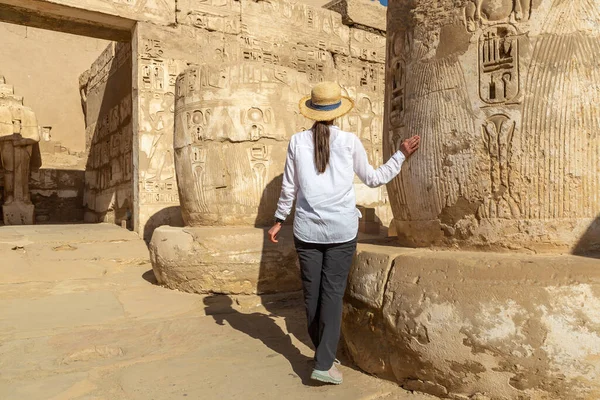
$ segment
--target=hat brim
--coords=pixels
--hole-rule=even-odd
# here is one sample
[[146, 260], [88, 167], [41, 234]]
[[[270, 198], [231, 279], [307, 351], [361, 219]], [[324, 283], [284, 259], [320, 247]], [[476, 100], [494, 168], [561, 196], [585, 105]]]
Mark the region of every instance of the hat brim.
[[354, 106], [354, 103], [352, 99], [343, 96], [341, 100], [340, 106], [332, 110], [323, 111], [321, 110], [316, 110], [307, 106], [307, 102], [311, 99], [311, 96], [306, 96], [301, 99], [299, 103], [299, 107], [300, 113], [309, 119], [316, 121], [330, 121], [340, 117], [346, 114], [351, 111]]

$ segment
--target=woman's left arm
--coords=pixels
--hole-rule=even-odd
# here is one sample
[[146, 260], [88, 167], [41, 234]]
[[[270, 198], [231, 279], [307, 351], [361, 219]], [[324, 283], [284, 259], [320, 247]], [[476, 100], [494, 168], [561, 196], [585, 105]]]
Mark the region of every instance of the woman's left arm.
[[284, 171], [281, 192], [276, 211], [275, 216], [278, 219], [285, 220], [291, 212], [297, 191], [296, 173], [295, 166], [294, 156], [293, 141], [290, 141], [288, 148]]

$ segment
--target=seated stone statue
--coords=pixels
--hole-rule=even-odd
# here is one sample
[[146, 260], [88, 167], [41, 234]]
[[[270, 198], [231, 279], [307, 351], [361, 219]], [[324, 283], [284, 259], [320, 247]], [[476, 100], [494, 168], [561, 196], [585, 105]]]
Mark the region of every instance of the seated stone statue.
[[[10, 93], [0, 93], [0, 162], [4, 175], [4, 192], [3, 215], [4, 225], [34, 224], [34, 207], [31, 201], [29, 189], [29, 177], [32, 169], [38, 169], [41, 165], [41, 159], [38, 143], [40, 139], [36, 116], [32, 110], [22, 105], [22, 99], [13, 95], [11, 89]], [[0, 81], [0, 86], [9, 86]]]

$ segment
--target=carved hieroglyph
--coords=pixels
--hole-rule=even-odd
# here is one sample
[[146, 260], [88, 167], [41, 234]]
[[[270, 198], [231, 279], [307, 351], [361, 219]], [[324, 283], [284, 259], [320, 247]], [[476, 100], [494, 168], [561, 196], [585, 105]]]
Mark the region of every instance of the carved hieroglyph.
[[600, 66], [595, 59], [600, 45], [600, 3], [587, 0], [469, 0], [456, 7], [457, 2], [448, 0], [413, 2], [400, 0], [389, 4], [388, 21], [386, 109], [384, 147], [389, 155], [403, 138], [416, 134], [422, 135], [422, 148], [401, 175], [388, 186], [399, 237], [412, 245], [451, 244], [502, 247], [572, 248], [586, 232], [600, 234], [597, 218], [600, 214], [600, 106]]
[[0, 76], [0, 164], [4, 177], [3, 187], [4, 187], [3, 203], [2, 207], [4, 224], [11, 225], [34, 224], [34, 207], [31, 201], [29, 186], [31, 168], [40, 168], [41, 160], [39, 156], [39, 148], [34, 148], [40, 140], [39, 129], [36, 116], [31, 109], [23, 105], [23, 98], [15, 95], [12, 86], [5, 83], [4, 77]]

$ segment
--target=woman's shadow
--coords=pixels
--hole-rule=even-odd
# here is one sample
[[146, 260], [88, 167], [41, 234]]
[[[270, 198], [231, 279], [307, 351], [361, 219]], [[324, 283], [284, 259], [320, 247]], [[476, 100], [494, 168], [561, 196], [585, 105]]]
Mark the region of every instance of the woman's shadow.
[[294, 374], [301, 379], [302, 383], [306, 385], [310, 384], [309, 376], [311, 371], [311, 358], [303, 355], [299, 349], [293, 344], [291, 335], [285, 333], [283, 329], [277, 325], [273, 315], [260, 312], [244, 313], [237, 310], [233, 307], [233, 301], [229, 296], [221, 295], [215, 295], [204, 298], [204, 302], [206, 315], [210, 315], [218, 325], [224, 326], [225, 322], [233, 328], [255, 339], [259, 340], [268, 348], [277, 354], [270, 354], [265, 357], [269, 358], [274, 357], [278, 354], [283, 356], [288, 360]]
[[[259, 204], [255, 227], [263, 230], [263, 242], [257, 287], [257, 291], [268, 314], [259, 312], [243, 313], [233, 308], [233, 301], [229, 296], [219, 295], [208, 296], [204, 300], [206, 315], [211, 315], [220, 326], [226, 322], [233, 328], [253, 338], [261, 341], [265, 346], [286, 358], [290, 364], [294, 373], [300, 378], [305, 385], [320, 385], [309, 379], [312, 368], [312, 358], [304, 355], [292, 342], [292, 335], [305, 345], [314, 350], [307, 331], [303, 305], [298, 292], [301, 288], [300, 274], [294, 252], [293, 257], [280, 255], [278, 259], [276, 249], [286, 243], [288, 255], [290, 253], [291, 237], [287, 237], [278, 244], [271, 243], [268, 238], [268, 231], [272, 225], [277, 202], [281, 188], [282, 176], [280, 175], [271, 181], [264, 190]], [[282, 318], [285, 325], [285, 331], [277, 323], [275, 318]], [[286, 230], [290, 229], [291, 221], [286, 221]], [[273, 294], [281, 291], [291, 293], [287, 294]]]

